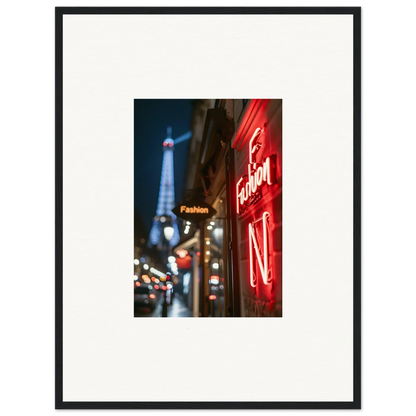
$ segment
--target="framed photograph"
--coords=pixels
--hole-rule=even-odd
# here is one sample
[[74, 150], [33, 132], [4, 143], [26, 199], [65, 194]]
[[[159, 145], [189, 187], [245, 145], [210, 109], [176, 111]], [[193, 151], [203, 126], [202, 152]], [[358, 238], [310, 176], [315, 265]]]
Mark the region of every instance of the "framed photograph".
[[190, 409], [359, 409], [361, 405], [360, 292], [360, 180], [361, 8], [56, 8], [56, 409]]

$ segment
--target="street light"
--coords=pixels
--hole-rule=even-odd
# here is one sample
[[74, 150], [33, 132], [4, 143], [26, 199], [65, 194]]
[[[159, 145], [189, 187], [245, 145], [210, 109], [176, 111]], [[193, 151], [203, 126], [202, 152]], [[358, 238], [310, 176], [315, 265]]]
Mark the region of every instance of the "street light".
[[169, 226], [164, 227], [164, 235], [167, 241], [170, 241], [173, 236], [174, 232], [174, 231], [173, 227], [169, 225]]
[[[169, 243], [173, 237], [174, 235], [174, 229], [172, 225], [172, 220], [169, 216], [167, 221], [164, 225], [163, 230], [164, 236], [167, 242], [169, 247]], [[168, 307], [167, 300], [167, 286], [163, 285], [161, 289], [165, 291], [164, 296], [164, 298], [162, 306], [162, 317], [167, 317], [167, 305]], [[176, 260], [173, 256], [169, 255], [168, 260], [171, 267], [172, 269], [173, 262], [170, 261], [172, 260]], [[166, 274], [166, 280], [170, 280], [169, 276], [170, 274], [168, 271]], [[171, 251], [168, 247], [166, 251], [167, 256]]]

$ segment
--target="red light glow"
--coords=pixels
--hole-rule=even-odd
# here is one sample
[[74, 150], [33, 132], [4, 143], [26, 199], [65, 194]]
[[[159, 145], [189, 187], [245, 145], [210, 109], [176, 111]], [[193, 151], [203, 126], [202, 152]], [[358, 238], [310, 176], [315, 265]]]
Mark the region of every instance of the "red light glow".
[[149, 297], [151, 299], [155, 299], [155, 294], [150, 294]]
[[155, 284], [157, 285], [154, 285], [154, 287], [157, 291], [159, 289], [159, 285]]
[[210, 276], [210, 283], [213, 284], [218, 284], [219, 282], [219, 276], [215, 275], [211, 275], [213, 276]]
[[216, 295], [210, 295], [209, 298], [209, 300], [215, 300], [216, 299]]
[[178, 249], [180, 250], [177, 250], [176, 254], [181, 258], [185, 258], [185, 257], [188, 253], [188, 251], [183, 249]]
[[135, 282], [136, 286], [140, 286], [141, 285], [140, 282], [136, 282], [136, 284]]
[[[247, 103], [231, 142], [231, 146], [235, 151], [235, 175], [231, 185], [231, 207], [235, 217], [238, 239], [232, 243], [236, 263], [240, 272], [240, 295], [244, 300], [242, 304], [243, 309], [248, 306], [246, 316], [282, 316], [282, 227], [282, 151], [282, 104], [281, 100], [263, 99], [252, 99]], [[219, 274], [219, 284], [213, 284], [211, 280], [205, 287], [209, 294], [215, 294], [220, 302], [226, 288], [223, 272], [223, 265], [217, 256], [204, 271], [208, 272], [208, 278], [213, 274]], [[205, 250], [212, 247], [204, 245]]]
[[[261, 219], [249, 224], [249, 244], [250, 266], [250, 285], [254, 288], [257, 284], [257, 278], [254, 271], [254, 262], [256, 258], [259, 267], [263, 282], [266, 286], [271, 283], [271, 274], [269, 268], [269, 257], [268, 226], [268, 219], [271, 215], [267, 212], [264, 212]], [[256, 225], [260, 220], [262, 223], [263, 245], [261, 253], [260, 246], [257, 241], [256, 232], [257, 227]], [[255, 258], [253, 252], [254, 250]]]
[[162, 290], [166, 290], [168, 288], [166, 286], [162, 286]]

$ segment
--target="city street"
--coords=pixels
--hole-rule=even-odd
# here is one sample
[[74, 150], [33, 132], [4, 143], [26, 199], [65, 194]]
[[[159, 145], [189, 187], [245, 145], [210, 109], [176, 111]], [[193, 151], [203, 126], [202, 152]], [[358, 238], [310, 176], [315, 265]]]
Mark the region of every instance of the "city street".
[[[134, 242], [133, 273], [135, 317], [282, 317], [282, 99], [197, 99], [159, 100], [135, 99], [134, 104]], [[170, 295], [174, 293], [175, 297], [171, 305]], [[166, 295], [167, 303], [163, 304]]]
[[[168, 306], [167, 311], [168, 317], [178, 318], [181, 317], [192, 317], [192, 311], [188, 309], [181, 299], [178, 294], [173, 300], [172, 305]], [[163, 296], [161, 296], [157, 303], [155, 308], [153, 312], [149, 313], [149, 310], [145, 309], [140, 309], [135, 315], [135, 317], [162, 317], [163, 300]]]

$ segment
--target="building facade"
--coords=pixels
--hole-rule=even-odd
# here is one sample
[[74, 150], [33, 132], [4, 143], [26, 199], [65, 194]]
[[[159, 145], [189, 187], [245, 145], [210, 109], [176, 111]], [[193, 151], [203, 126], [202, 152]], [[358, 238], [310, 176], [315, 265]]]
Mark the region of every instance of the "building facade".
[[[186, 177], [188, 190], [184, 198], [197, 198], [211, 205], [217, 212], [212, 218], [198, 223], [185, 222], [181, 240], [174, 249], [177, 253], [184, 249], [192, 259], [189, 280], [188, 297], [193, 309], [193, 316], [212, 317], [233, 317], [246, 316], [277, 317], [282, 316], [282, 100], [231, 100], [225, 99], [208, 102], [212, 106], [205, 109], [205, 117], [199, 117], [199, 125], [192, 128], [202, 133], [197, 144], [192, 137], [190, 147], [194, 151], [186, 169], [194, 175]], [[208, 100], [202, 100], [206, 106]]]

